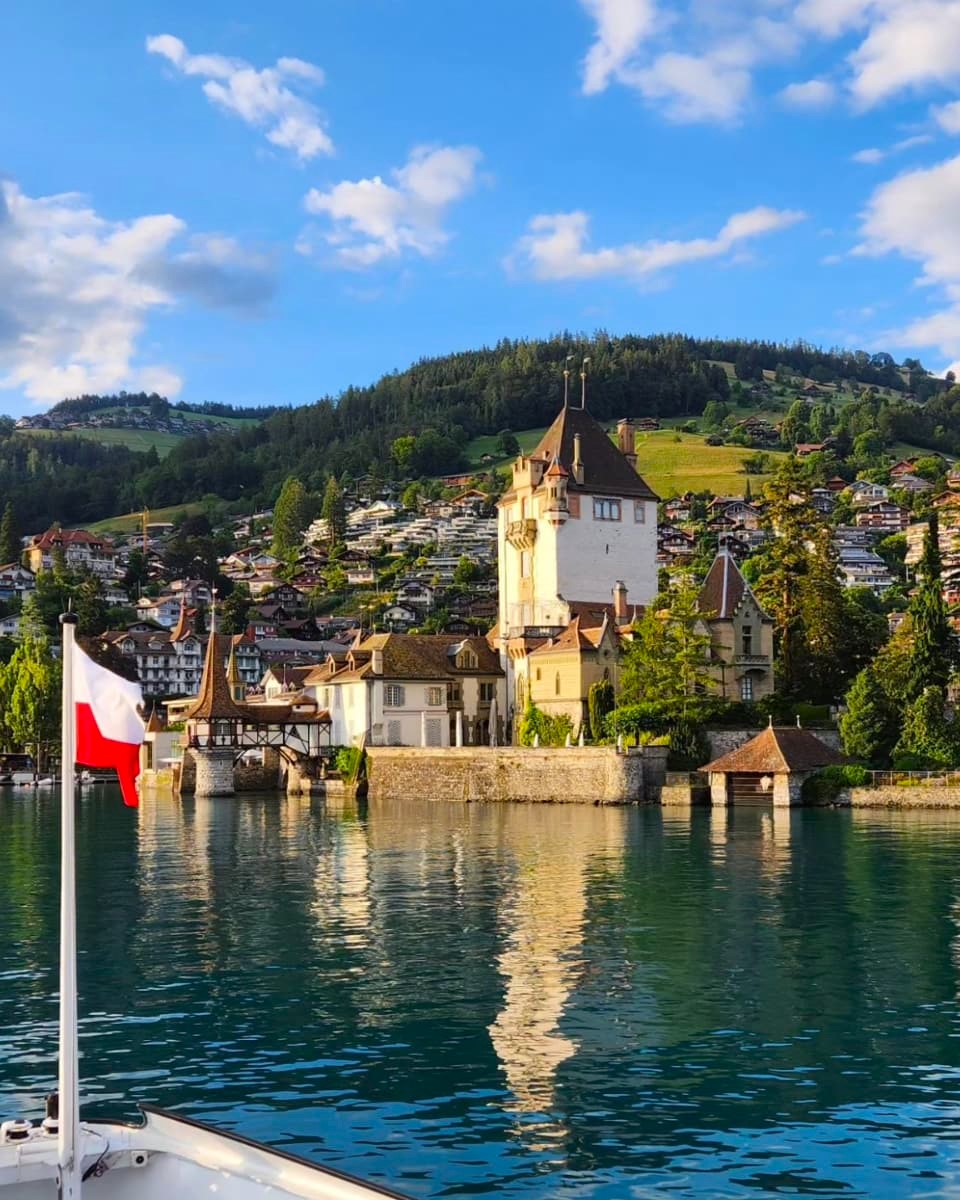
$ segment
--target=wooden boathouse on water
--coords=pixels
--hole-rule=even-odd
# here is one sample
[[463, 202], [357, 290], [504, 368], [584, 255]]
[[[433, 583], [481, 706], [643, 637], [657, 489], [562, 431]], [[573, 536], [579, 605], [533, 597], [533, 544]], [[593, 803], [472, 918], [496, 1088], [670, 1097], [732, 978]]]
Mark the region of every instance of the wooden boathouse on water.
[[778, 806], [800, 805], [803, 782], [823, 767], [845, 763], [846, 759], [807, 730], [799, 727], [775, 727], [771, 725], [746, 743], [703, 767], [702, 771], [709, 775], [711, 803], [715, 805], [736, 804], [772, 804]]

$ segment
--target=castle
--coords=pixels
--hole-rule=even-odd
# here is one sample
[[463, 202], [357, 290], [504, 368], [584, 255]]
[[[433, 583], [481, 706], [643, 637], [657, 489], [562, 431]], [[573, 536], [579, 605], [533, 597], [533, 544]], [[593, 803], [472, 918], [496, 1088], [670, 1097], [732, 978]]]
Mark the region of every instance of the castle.
[[497, 640], [507, 678], [508, 715], [516, 722], [529, 699], [552, 714], [568, 714], [576, 730], [583, 720], [585, 699], [592, 683], [606, 678], [615, 681], [619, 652], [619, 634], [657, 594], [657, 496], [636, 471], [635, 432], [630, 420], [618, 422], [616, 444], [585, 408], [566, 404], [530, 455], [521, 455], [513, 464], [511, 485], [498, 503], [499, 565], [499, 612]]

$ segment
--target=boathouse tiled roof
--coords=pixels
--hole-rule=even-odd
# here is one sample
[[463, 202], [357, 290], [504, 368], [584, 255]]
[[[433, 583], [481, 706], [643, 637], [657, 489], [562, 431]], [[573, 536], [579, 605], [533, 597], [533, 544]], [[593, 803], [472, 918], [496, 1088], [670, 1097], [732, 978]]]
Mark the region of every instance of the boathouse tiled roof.
[[713, 773], [760, 774], [777, 774], [814, 771], [820, 768], [845, 762], [845, 758], [828, 746], [809, 731], [798, 727], [776, 727], [770, 726], [740, 747], [704, 766], [701, 770]]

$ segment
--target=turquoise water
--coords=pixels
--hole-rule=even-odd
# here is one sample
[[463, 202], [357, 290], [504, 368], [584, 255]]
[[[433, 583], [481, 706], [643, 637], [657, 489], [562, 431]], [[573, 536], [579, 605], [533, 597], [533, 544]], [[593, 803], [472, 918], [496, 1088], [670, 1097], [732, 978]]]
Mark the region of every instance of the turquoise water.
[[[81, 1041], [86, 1116], [134, 1116], [137, 1100], [150, 1100], [421, 1196], [613, 1197], [674, 1196], [957, 1196], [960, 1182], [960, 815], [947, 814], [766, 813], [758, 809], [673, 815], [654, 810], [408, 804], [339, 811], [307, 799], [149, 800], [134, 812], [103, 788], [81, 802], [79, 825]], [[51, 798], [0, 792], [0, 1113], [38, 1113], [55, 1074], [57, 807]]]

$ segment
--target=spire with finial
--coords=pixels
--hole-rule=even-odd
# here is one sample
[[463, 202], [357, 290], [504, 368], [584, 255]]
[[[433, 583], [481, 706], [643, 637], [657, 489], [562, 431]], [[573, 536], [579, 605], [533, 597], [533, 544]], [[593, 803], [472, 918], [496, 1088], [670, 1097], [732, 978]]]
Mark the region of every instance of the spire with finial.
[[567, 409], [569, 402], [569, 387], [570, 369], [569, 365], [574, 356], [567, 354], [563, 370], [564, 386], [563, 406]]
[[237, 702], [242, 702], [245, 698], [246, 691], [244, 682], [239, 672], [236, 656], [236, 642], [231, 638], [230, 649], [226, 673], [227, 681], [232, 699]]
[[171, 633], [171, 641], [175, 642], [182, 640], [194, 632], [188, 618], [186, 604], [186, 594], [184, 590], [181, 593], [179, 618], [174, 628]]

